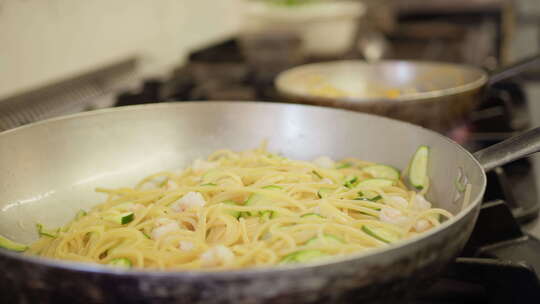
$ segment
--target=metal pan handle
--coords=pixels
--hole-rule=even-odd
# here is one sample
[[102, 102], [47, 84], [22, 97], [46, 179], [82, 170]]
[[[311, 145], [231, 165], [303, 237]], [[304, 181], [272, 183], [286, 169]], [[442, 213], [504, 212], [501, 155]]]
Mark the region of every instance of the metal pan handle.
[[540, 64], [540, 54], [537, 54], [530, 56], [523, 59], [508, 66], [503, 67], [498, 69], [491, 73], [487, 83], [488, 87], [501, 81], [508, 79], [524, 72]]
[[524, 157], [536, 152], [540, 152], [540, 127], [530, 130], [484, 149], [473, 154], [480, 163], [486, 172], [499, 166]]

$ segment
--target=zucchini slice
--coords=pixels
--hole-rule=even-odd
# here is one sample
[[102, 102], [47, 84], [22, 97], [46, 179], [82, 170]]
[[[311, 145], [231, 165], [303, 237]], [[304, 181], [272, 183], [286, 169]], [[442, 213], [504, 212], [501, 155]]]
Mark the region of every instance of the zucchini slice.
[[428, 164], [429, 160], [430, 148], [424, 145], [419, 147], [413, 156], [408, 170], [409, 180], [412, 186], [419, 190], [421, 190], [425, 187], [427, 180]]
[[267, 186], [261, 188], [263, 189], [276, 190], [282, 190], [283, 188], [279, 186], [275, 185], [271, 185]]
[[132, 267], [132, 263], [129, 259], [125, 258], [114, 258], [116, 259], [112, 259], [108, 264], [109, 265], [122, 268], [130, 268]]
[[379, 188], [386, 187], [394, 185], [395, 181], [394, 180], [378, 178], [375, 178], [371, 179], [367, 179], [359, 183], [356, 187], [358, 189], [362, 191], [367, 191], [375, 188]]
[[262, 211], [259, 213], [259, 217], [262, 219], [260, 220], [268, 220], [274, 218], [275, 212], [270, 210], [264, 210], [266, 211]]
[[28, 246], [25, 245], [20, 243], [15, 242], [5, 237], [0, 235], [0, 248], [3, 248], [9, 250], [18, 252], [22, 252], [28, 249]]
[[400, 174], [398, 170], [390, 166], [384, 165], [374, 165], [366, 167], [361, 170], [369, 174], [374, 178], [378, 178], [394, 180], [398, 180], [400, 176]]
[[341, 163], [336, 166], [335, 169], [341, 169], [348, 168], [352, 167], [352, 163], [348, 163], [348, 162], [346, 163]]
[[87, 215], [87, 212], [86, 211], [81, 209], [82, 210], [80, 210], [76, 213], [75, 218], [77, 220]]
[[125, 212], [127, 213], [123, 213], [116, 215], [109, 215], [105, 217], [106, 220], [119, 224], [124, 225], [129, 223], [134, 220], [134, 213], [132, 212]]
[[399, 240], [399, 237], [393, 233], [379, 227], [371, 227], [364, 225], [361, 229], [367, 234], [377, 239], [386, 243], [391, 243]]
[[358, 181], [358, 177], [354, 176], [349, 176], [345, 178], [344, 186], [348, 188], [354, 188], [356, 185]]
[[292, 253], [284, 257], [281, 262], [284, 263], [300, 263], [313, 261], [321, 258], [329, 256], [329, 255], [321, 251], [317, 250], [301, 250]]
[[360, 200], [365, 201], [376, 202], [380, 200], [381, 198], [382, 200], [382, 196], [378, 195], [372, 197], [371, 198], [365, 197], [360, 197], [353, 199], [356, 200]]
[[344, 243], [345, 242], [341, 239], [333, 235], [329, 234], [324, 234], [323, 236], [319, 237], [315, 237], [311, 239], [306, 242], [306, 245], [326, 245], [324, 244], [333, 245], [340, 245]]
[[[245, 201], [245, 206], [255, 206], [268, 205], [272, 203], [272, 202], [268, 197], [263, 194], [253, 194]], [[241, 216], [258, 216], [267, 218], [272, 218], [276, 216], [275, 212], [268, 210], [257, 212], [242, 212]], [[271, 186], [266, 186], [261, 189], [264, 189], [278, 191], [282, 189], [282, 187], [274, 185], [269, 185]]]
[[44, 236], [54, 238], [58, 237], [59, 229], [54, 230], [45, 228], [42, 224], [38, 223], [36, 223], [36, 227], [40, 236]]

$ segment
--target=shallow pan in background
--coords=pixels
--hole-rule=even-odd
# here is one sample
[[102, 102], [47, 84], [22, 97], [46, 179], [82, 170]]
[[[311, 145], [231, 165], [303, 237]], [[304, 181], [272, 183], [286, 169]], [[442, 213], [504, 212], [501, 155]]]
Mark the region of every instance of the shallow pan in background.
[[300, 66], [283, 72], [275, 79], [275, 85], [280, 94], [288, 101], [292, 102], [342, 108], [385, 116], [414, 123], [440, 132], [444, 132], [466, 120], [474, 108], [482, 101], [485, 90], [495, 83], [509, 78], [536, 65], [540, 60], [540, 55], [535, 55], [490, 74], [482, 69], [471, 66], [447, 63], [420, 61], [382, 61], [370, 63], [358, 60], [317, 63]]

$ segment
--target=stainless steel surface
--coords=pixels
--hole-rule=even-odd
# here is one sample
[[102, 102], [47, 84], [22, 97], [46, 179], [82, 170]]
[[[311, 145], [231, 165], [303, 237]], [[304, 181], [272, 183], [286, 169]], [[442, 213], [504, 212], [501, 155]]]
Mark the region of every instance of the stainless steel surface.
[[102, 106], [103, 101], [107, 101], [107, 94], [112, 94], [135, 80], [135, 70], [137, 63], [137, 57], [128, 57], [128, 58], [115, 62], [107, 66], [98, 68], [78, 76], [60, 81], [25, 93], [0, 100], [0, 131], [6, 130], [37, 121], [45, 119], [79, 112], [93, 108], [111, 106], [113, 102], [107, 102]]
[[[365, 114], [306, 106], [260, 103], [206, 102], [140, 106], [98, 111], [51, 120], [1, 133], [0, 144], [0, 234], [22, 242], [31, 242], [37, 237], [34, 228], [35, 221], [50, 226], [63, 224], [81, 208], [87, 208], [104, 199], [91, 190], [97, 186], [117, 187], [130, 185], [147, 174], [161, 170], [181, 168], [194, 159], [220, 148], [240, 150], [255, 147], [262, 139], [269, 139], [270, 149], [296, 159], [311, 159], [320, 155], [328, 155], [336, 159], [353, 156], [404, 168], [418, 145], [430, 145], [432, 153], [428, 170], [432, 186], [427, 196], [437, 206], [450, 210], [457, 215], [426, 234], [385, 248], [332, 261], [294, 267], [278, 267], [225, 272], [163, 272], [139, 270], [125, 271], [99, 266], [41, 259], [0, 250], [0, 297], [8, 297], [10, 302], [39, 302], [46, 303], [69, 299], [74, 303], [133, 301], [152, 303], [182, 301], [213, 303], [235, 302], [264, 303], [278, 302], [286, 303], [345, 302], [352, 300], [382, 300], [388, 295], [412, 288], [419, 282], [435, 275], [460, 252], [472, 231], [486, 183], [485, 174], [476, 159], [463, 148], [434, 132], [405, 123]], [[457, 186], [456, 182], [471, 184], [469, 200]]]
[[497, 167], [515, 160], [521, 158], [525, 157], [533, 153], [540, 151], [540, 128], [536, 128], [482, 150], [474, 153], [474, 155], [483, 167], [486, 172]]
[[503, 67], [493, 72], [490, 76], [488, 82], [488, 86], [498, 82], [506, 80], [516, 76], [524, 72], [531, 70], [531, 68], [539, 66], [540, 60], [540, 54], [536, 54], [531, 56], [523, 59], [509, 66]]

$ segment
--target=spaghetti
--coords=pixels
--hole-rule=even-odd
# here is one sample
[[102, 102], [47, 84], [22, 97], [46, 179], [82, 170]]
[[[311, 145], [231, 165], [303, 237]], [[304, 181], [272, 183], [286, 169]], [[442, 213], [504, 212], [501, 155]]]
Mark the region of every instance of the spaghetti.
[[424, 197], [427, 187], [419, 192], [408, 189], [398, 171], [391, 167], [351, 158], [336, 162], [327, 157], [320, 157], [312, 162], [292, 160], [268, 152], [264, 145], [254, 150], [239, 152], [224, 150], [215, 151], [207, 160], [197, 160], [188, 168], [179, 173], [165, 171], [145, 178], [133, 188], [96, 189], [107, 195], [106, 201], [88, 211], [82, 211], [69, 223], [60, 229], [49, 231], [40, 226], [40, 239], [29, 247], [26, 253], [59, 259], [131, 267], [169, 270], [184, 269], [235, 269], [289, 263], [306, 262], [378, 248], [414, 236], [440, 224], [443, 219], [453, 216], [448, 212], [434, 207]]

